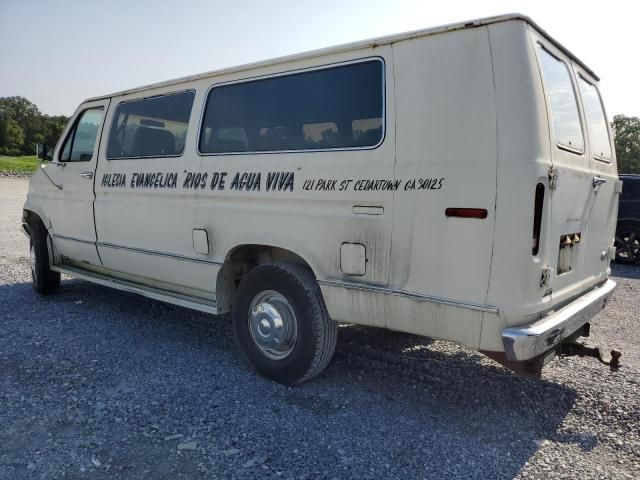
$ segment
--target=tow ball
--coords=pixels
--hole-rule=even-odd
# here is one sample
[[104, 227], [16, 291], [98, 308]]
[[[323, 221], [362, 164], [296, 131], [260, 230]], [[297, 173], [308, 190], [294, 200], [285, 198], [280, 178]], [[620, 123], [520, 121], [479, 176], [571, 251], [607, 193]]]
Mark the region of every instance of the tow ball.
[[612, 372], [617, 371], [620, 365], [619, 360], [621, 356], [621, 352], [617, 350], [611, 350], [608, 355], [601, 346], [591, 346], [584, 342], [579, 342], [575, 340], [560, 344], [560, 350], [559, 354], [562, 356], [570, 356], [591, 357], [595, 358], [602, 363], [609, 366]]

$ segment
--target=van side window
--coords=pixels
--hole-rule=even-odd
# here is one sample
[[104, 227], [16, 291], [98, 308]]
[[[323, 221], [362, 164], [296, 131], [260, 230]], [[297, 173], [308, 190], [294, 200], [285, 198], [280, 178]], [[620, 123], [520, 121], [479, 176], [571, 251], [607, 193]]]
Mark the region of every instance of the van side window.
[[565, 62], [557, 58], [540, 46], [540, 58], [545, 88], [549, 101], [553, 122], [553, 131], [557, 145], [582, 154], [584, 150], [584, 141], [575, 93], [573, 87], [569, 70]]
[[123, 102], [117, 106], [110, 131], [107, 152], [107, 159], [180, 156], [184, 150], [186, 135], [195, 93], [191, 91]]
[[607, 123], [600, 95], [596, 87], [588, 82], [583, 78], [579, 76], [579, 86], [582, 98], [589, 135], [589, 139], [592, 153], [596, 158], [605, 161], [610, 161], [611, 157], [611, 148], [608, 130]]
[[[384, 85], [384, 68], [381, 60], [372, 60], [357, 63], [220, 86], [212, 88], [208, 95], [199, 142], [199, 152], [204, 153], [223, 153], [318, 150], [324, 149], [369, 148], [377, 146], [383, 137]], [[235, 132], [232, 138], [228, 132]]]
[[59, 157], [59, 162], [67, 162], [88, 161], [92, 159], [99, 127], [101, 123], [103, 114], [103, 107], [95, 107], [83, 111], [78, 118], [65, 140]]

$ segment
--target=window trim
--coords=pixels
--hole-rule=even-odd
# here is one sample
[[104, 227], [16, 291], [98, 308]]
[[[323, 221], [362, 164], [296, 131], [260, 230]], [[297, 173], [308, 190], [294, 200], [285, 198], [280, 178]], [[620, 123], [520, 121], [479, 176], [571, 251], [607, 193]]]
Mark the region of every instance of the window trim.
[[[212, 84], [207, 90], [204, 97], [204, 102], [201, 110], [196, 147], [197, 154], [202, 157], [211, 156], [248, 155], [295, 153], [326, 152], [364, 150], [375, 150], [385, 142], [387, 130], [386, 111], [386, 64], [384, 58], [380, 56], [374, 56], [321, 65], [285, 71], [272, 74], [256, 75], [256, 76]], [[252, 151], [234, 152], [202, 152], [200, 149], [200, 141], [203, 135], [203, 123], [210, 94], [213, 89], [225, 86], [287, 76], [314, 71], [325, 70], [350, 65], [354, 65], [365, 62], [376, 61], [381, 62], [382, 68], [382, 134], [380, 140], [377, 144], [371, 146], [355, 147], [344, 147], [309, 149], [281, 150]]]
[[94, 150], [91, 158], [87, 160], [62, 160], [61, 157], [65, 150], [66, 144], [69, 139], [71, 134], [73, 134], [73, 140], [70, 147], [69, 154], [71, 156], [73, 145], [75, 142], [75, 135], [77, 131], [77, 127], [81, 119], [85, 113], [90, 110], [102, 110], [103, 116], [102, 114], [101, 124], [104, 124], [106, 110], [104, 105], [96, 105], [94, 106], [89, 106], [78, 113], [74, 120], [72, 125], [60, 146], [57, 157], [57, 162], [66, 164], [69, 163], [75, 163], [88, 162], [92, 161], [96, 153], [96, 149], [99, 148], [99, 143], [98, 138], [101, 134], [101, 130], [100, 125], [96, 136], [96, 140], [94, 144]]
[[589, 129], [587, 124], [587, 132], [589, 135], [589, 148], [594, 159], [607, 164], [611, 164], [613, 160], [613, 153], [614, 147], [612, 144], [612, 140], [610, 126], [606, 116], [606, 112], [600, 91], [596, 84], [590, 81], [580, 72], [577, 73], [578, 81], [578, 87], [580, 91], [580, 98], [583, 105], [585, 120], [588, 122], [586, 111], [584, 107], [584, 101], [582, 97], [582, 92], [579, 85], [580, 79], [595, 89], [603, 116], [604, 116], [607, 135], [610, 151], [610, 158], [595, 154], [591, 149], [591, 138]]
[[536, 54], [543, 87], [545, 94], [545, 105], [548, 105], [548, 111], [551, 115], [551, 121], [550, 130], [553, 135], [553, 140], [557, 148], [577, 155], [584, 156], [586, 152], [586, 144], [587, 138], [585, 134], [585, 129], [583, 123], [581, 107], [581, 97], [579, 97], [579, 93], [576, 89], [577, 86], [574, 81], [573, 69], [561, 58], [555, 54], [545, 45], [541, 41], [537, 41], [541, 51], [545, 52], [564, 65], [567, 71], [571, 85], [577, 111], [583, 143], [583, 149], [575, 148], [561, 143], [557, 140], [555, 130], [553, 127], [553, 112], [547, 92], [548, 88], [546, 82], [540, 54]]
[[[197, 93], [195, 87], [163, 94], [159, 94], [120, 101], [114, 107], [107, 137], [107, 142], [105, 154], [105, 158], [109, 161], [116, 160], [134, 160], [152, 158], [175, 158], [182, 157], [186, 150], [189, 131], [189, 125], [190, 125]], [[134, 156], [108, 157], [108, 154], [111, 131], [113, 128], [113, 120], [117, 113], [119, 107], [124, 104], [138, 102], [162, 97], [166, 97], [180, 94], [189, 93], [190, 91], [194, 94], [187, 124], [187, 129], [185, 135], [185, 143], [182, 150], [179, 154], [169, 155], [156, 155]]]

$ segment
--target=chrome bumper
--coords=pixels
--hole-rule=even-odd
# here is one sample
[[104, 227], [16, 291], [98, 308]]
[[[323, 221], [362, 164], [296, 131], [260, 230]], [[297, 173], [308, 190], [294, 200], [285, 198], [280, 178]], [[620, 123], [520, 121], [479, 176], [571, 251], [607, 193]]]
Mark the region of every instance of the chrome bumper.
[[507, 359], [511, 361], [525, 361], [535, 358], [557, 346], [561, 341], [570, 336], [604, 308], [607, 300], [615, 288], [617, 283], [609, 279], [604, 283], [585, 294], [558, 310], [531, 324], [520, 327], [505, 328], [502, 332], [502, 337]]

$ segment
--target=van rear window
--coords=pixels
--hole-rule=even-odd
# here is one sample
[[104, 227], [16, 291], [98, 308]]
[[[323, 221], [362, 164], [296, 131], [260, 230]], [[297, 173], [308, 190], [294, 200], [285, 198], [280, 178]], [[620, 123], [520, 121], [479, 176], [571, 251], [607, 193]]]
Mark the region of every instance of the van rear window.
[[584, 150], [584, 141], [575, 93], [568, 68], [565, 62], [557, 58], [540, 46], [540, 56], [543, 78], [553, 120], [553, 131], [557, 145], [582, 154]]
[[204, 154], [219, 153], [293, 151], [375, 147], [382, 141], [384, 100], [383, 63], [379, 59], [358, 63], [214, 87], [209, 92], [199, 140], [199, 151]]
[[110, 132], [107, 153], [107, 159], [178, 156], [183, 153], [189, 120], [195, 93], [190, 91], [148, 98], [120, 103], [116, 108]]
[[611, 158], [611, 147], [606, 119], [600, 95], [596, 87], [579, 76], [579, 86], [582, 98], [588, 128], [589, 138], [592, 154], [597, 158], [608, 162]]

